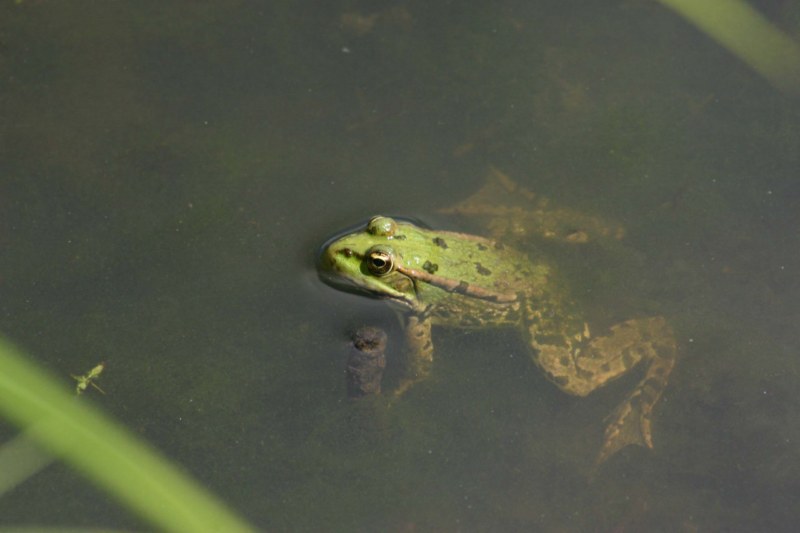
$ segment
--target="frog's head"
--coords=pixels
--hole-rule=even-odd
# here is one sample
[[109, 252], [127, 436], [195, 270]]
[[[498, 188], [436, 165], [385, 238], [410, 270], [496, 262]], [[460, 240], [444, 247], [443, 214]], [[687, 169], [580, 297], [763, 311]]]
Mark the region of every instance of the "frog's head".
[[365, 229], [329, 240], [322, 248], [319, 260], [319, 273], [323, 281], [339, 289], [391, 300], [405, 308], [415, 309], [417, 302], [414, 280], [397, 270], [403, 263], [395, 244], [401, 243], [403, 236], [397, 233], [398, 223], [389, 217], [375, 216], [368, 223]]

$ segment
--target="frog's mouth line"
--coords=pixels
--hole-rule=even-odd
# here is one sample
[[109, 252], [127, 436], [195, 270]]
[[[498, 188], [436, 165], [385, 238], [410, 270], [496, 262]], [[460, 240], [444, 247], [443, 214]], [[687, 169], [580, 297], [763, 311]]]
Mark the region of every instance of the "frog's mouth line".
[[341, 291], [386, 301], [399, 305], [405, 309], [413, 309], [413, 304], [408, 295], [391, 288], [385, 284], [377, 284], [365, 282], [358, 282], [340, 273], [333, 268], [327, 271], [320, 271], [319, 274], [321, 280], [328, 285], [336, 289]]

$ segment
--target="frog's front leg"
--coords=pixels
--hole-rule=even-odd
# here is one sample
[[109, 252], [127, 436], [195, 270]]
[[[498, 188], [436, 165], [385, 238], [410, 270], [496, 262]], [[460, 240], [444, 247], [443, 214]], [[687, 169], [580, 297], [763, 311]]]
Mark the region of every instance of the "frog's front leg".
[[584, 396], [614, 379], [626, 373], [642, 361], [648, 364], [645, 375], [628, 396], [610, 415], [605, 432], [605, 440], [595, 464], [600, 464], [622, 448], [630, 444], [636, 444], [652, 448], [651, 413], [666, 386], [676, 358], [676, 343], [673, 332], [663, 316], [625, 321], [612, 327], [608, 335], [588, 340], [588, 332], [567, 339], [563, 345], [537, 345], [536, 338], [543, 332], [536, 332], [532, 338], [532, 343], [538, 352], [536, 361], [551, 380], [563, 390], [571, 394]]
[[430, 375], [433, 361], [433, 345], [431, 337], [431, 320], [427, 316], [414, 314], [405, 318], [404, 327], [406, 335], [406, 343], [407, 357], [406, 374], [395, 391], [395, 395], [400, 396], [416, 383], [425, 379]]

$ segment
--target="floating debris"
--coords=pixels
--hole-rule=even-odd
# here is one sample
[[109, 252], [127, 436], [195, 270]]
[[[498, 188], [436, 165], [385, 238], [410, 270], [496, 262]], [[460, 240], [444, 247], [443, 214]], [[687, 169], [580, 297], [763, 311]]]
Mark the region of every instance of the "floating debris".
[[105, 368], [105, 362], [101, 362], [85, 374], [80, 376], [72, 375], [72, 378], [77, 381], [76, 388], [76, 394], [79, 395], [86, 391], [89, 386], [93, 387], [101, 393], [104, 394], [106, 393], [96, 384], [95, 380], [97, 380]]
[[387, 340], [387, 335], [382, 329], [368, 326], [358, 329], [353, 336], [353, 346], [347, 362], [347, 393], [349, 398], [360, 398], [366, 396], [377, 395], [381, 393], [381, 382], [386, 364], [385, 351]]

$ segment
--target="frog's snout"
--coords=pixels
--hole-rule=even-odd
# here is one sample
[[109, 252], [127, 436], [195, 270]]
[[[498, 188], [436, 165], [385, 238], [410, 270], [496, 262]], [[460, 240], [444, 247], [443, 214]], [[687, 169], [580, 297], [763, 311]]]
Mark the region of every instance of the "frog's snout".
[[353, 256], [352, 250], [345, 248], [340, 248], [328, 247], [323, 249], [318, 258], [317, 266], [318, 274], [321, 280], [327, 284], [341, 289], [349, 287], [352, 283], [347, 271], [348, 269], [347, 259]]
[[326, 249], [321, 252], [317, 261], [317, 269], [321, 278], [327, 280], [337, 274], [340, 270], [330, 249]]

